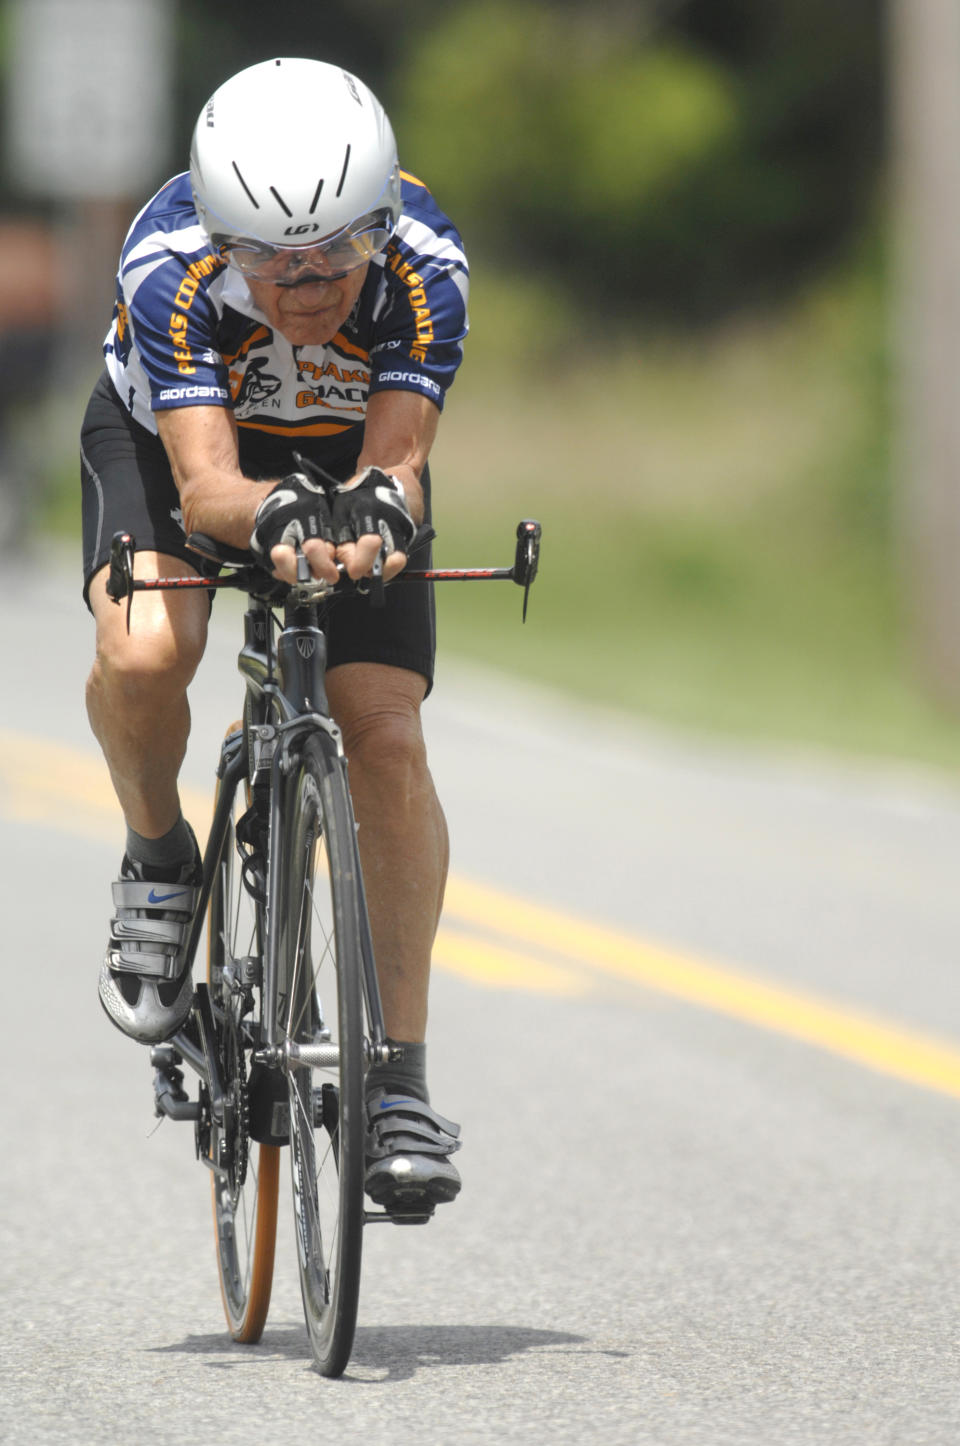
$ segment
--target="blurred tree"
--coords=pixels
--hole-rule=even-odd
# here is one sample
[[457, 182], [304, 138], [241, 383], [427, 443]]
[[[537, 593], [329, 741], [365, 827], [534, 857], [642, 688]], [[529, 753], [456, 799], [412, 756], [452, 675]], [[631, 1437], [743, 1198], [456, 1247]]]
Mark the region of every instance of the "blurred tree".
[[451, 7], [409, 48], [397, 120], [407, 164], [419, 169], [471, 238], [496, 255], [560, 275], [585, 301], [706, 320], [736, 305], [767, 300], [787, 291], [856, 235], [873, 206], [882, 145], [880, 18], [872, 0], [723, 0], [690, 0], [684, 5], [617, 5], [600, 11], [572, 0], [548, 6], [540, 0], [469, 0]]
[[874, 0], [641, 0], [453, 0], [443, 7], [412, 0], [399, 10], [382, 0], [354, 0], [349, 8], [307, 0], [277, 0], [266, 15], [261, 0], [232, 0], [230, 7], [179, 5], [172, 169], [185, 165], [192, 126], [203, 101], [224, 77], [271, 54], [307, 54], [341, 63], [367, 78], [393, 115], [405, 164], [422, 175], [464, 230], [471, 249], [561, 280], [584, 305], [671, 319], [708, 320], [738, 306], [782, 297], [851, 242], [872, 216], [884, 144], [881, 51], [883, 4]]
[[886, 146], [884, 0], [735, 0], [688, 0], [675, 12], [671, 28], [705, 51], [737, 77], [741, 104], [741, 144], [721, 172], [696, 180], [716, 232], [723, 226], [727, 292], [747, 296], [781, 292], [806, 278], [859, 238], [865, 224], [874, 223]]
[[662, 292], [663, 273], [642, 275], [651, 220], [677, 244], [673, 223], [675, 178], [717, 166], [737, 142], [739, 119], [735, 87], [720, 66], [675, 42], [639, 43], [632, 26], [577, 6], [548, 8], [538, 3], [483, 2], [455, 6], [410, 53], [397, 119], [405, 163], [422, 175], [471, 238], [490, 254], [551, 272], [571, 282], [583, 300], [639, 301]]

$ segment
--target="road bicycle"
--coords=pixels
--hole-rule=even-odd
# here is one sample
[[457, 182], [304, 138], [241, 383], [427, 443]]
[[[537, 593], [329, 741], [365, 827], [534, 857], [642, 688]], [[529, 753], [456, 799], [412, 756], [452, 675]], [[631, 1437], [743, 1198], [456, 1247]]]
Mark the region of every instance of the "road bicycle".
[[[189, 545], [223, 569], [218, 576], [134, 577], [135, 540], [126, 532], [113, 537], [108, 592], [130, 610], [137, 591], [234, 588], [248, 594], [238, 666], [245, 685], [242, 718], [228, 729], [220, 753], [212, 823], [204, 852], [202, 891], [185, 950], [191, 966], [206, 935], [207, 978], [196, 983], [190, 1020], [170, 1041], [151, 1049], [156, 1115], [193, 1122], [196, 1156], [211, 1173], [218, 1270], [226, 1320], [233, 1339], [252, 1344], [260, 1339], [268, 1313], [273, 1275], [281, 1149], [289, 1149], [300, 1287], [310, 1344], [321, 1374], [341, 1375], [351, 1353], [358, 1309], [363, 1229], [370, 1223], [424, 1224], [430, 1215], [364, 1209], [365, 1075], [372, 1064], [398, 1058], [385, 1036], [345, 755], [325, 692], [326, 645], [320, 608], [349, 603], [345, 594], [369, 592], [370, 605], [383, 604], [382, 557], [366, 582], [317, 583], [301, 553], [296, 585], [282, 584], [247, 555], [195, 534]], [[515, 560], [510, 568], [404, 570], [389, 586], [434, 582], [509, 579], [523, 586], [523, 614], [538, 566], [541, 525], [529, 519], [518, 524]], [[184, 1063], [197, 1075], [196, 1097], [184, 1089]], [[415, 546], [433, 534], [422, 529]]]

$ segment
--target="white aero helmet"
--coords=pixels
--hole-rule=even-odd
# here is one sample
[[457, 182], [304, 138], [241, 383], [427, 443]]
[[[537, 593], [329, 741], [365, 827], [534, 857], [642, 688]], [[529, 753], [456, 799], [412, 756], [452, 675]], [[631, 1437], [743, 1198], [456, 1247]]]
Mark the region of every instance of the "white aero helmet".
[[401, 214], [400, 178], [394, 134], [383, 108], [364, 82], [337, 66], [309, 59], [284, 58], [261, 62], [236, 74], [216, 90], [199, 115], [191, 146], [190, 179], [197, 215], [216, 252], [247, 277], [289, 285], [308, 276], [339, 277], [368, 261], [387, 245]]

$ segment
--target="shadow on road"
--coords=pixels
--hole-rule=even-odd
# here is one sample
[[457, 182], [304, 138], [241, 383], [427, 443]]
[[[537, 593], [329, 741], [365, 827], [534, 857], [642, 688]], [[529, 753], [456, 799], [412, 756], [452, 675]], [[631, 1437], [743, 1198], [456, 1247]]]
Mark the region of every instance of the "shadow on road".
[[267, 1328], [261, 1341], [256, 1346], [235, 1343], [225, 1331], [202, 1335], [191, 1335], [178, 1342], [152, 1348], [153, 1354], [175, 1354], [196, 1357], [209, 1357], [205, 1364], [215, 1367], [240, 1366], [279, 1357], [291, 1359], [310, 1359], [310, 1346], [305, 1326], [279, 1325], [274, 1328]]
[[[627, 1353], [594, 1348], [586, 1337], [562, 1332], [511, 1326], [411, 1326], [359, 1328], [357, 1332], [353, 1353], [344, 1380], [356, 1384], [374, 1384], [411, 1379], [419, 1370], [441, 1366], [468, 1366], [498, 1364], [526, 1352], [557, 1354], [600, 1354], [622, 1357]], [[156, 1353], [210, 1357], [205, 1364], [218, 1369], [281, 1357], [309, 1362], [310, 1351], [305, 1328], [280, 1326], [266, 1331], [258, 1347], [237, 1345], [226, 1335], [189, 1336], [181, 1342], [155, 1348]]]
[[[511, 1326], [416, 1326], [372, 1327], [358, 1329], [348, 1374], [349, 1378], [359, 1382], [399, 1381], [411, 1378], [419, 1369], [440, 1366], [499, 1364], [526, 1352], [548, 1352], [552, 1355], [591, 1349], [589, 1341], [584, 1337], [568, 1333]], [[364, 1367], [375, 1375], [358, 1374]]]

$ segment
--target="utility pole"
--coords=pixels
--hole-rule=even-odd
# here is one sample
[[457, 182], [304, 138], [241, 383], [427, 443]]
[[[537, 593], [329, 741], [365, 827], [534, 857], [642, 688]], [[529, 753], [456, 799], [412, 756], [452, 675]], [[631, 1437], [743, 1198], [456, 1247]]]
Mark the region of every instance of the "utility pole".
[[898, 420], [897, 467], [898, 523], [914, 650], [924, 681], [945, 703], [960, 710], [960, 5], [957, 0], [889, 0], [894, 213], [896, 223], [895, 320]]

